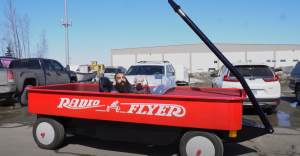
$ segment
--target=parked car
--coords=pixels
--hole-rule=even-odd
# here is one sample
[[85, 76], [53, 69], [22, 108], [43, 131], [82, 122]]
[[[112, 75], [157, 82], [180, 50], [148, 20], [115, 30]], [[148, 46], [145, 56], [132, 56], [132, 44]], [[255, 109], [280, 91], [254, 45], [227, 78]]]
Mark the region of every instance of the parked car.
[[58, 61], [49, 59], [35, 58], [28, 59], [18, 59], [12, 60], [10, 64], [8, 69], [5, 74], [0, 75], [0, 79], [7, 81], [1, 81], [2, 85], [0, 89], [0, 93], [3, 94], [9, 95], [12, 97], [18, 97], [19, 102], [23, 105], [28, 105], [28, 91], [23, 89], [25, 88], [35, 86], [40, 86], [58, 84], [64, 84], [72, 82], [77, 82], [77, 78], [76, 73], [68, 69], [63, 67]]
[[290, 82], [289, 86], [291, 90], [292, 89], [294, 92], [295, 90], [296, 99], [297, 97], [298, 102], [300, 102], [300, 60], [296, 65], [292, 71], [290, 78]]
[[[135, 76], [139, 75], [144, 76], [146, 80], [143, 85], [150, 85], [155, 86], [161, 83], [165, 84], [167, 86], [176, 86], [175, 81], [175, 71], [173, 65], [167, 61], [141, 61], [139, 62], [134, 64], [130, 67], [125, 75], [128, 81], [132, 84], [134, 84], [134, 80]], [[155, 79], [155, 75], [159, 75], [163, 76], [161, 80], [165, 82], [160, 82], [160, 80]]]
[[174, 66], [175, 70], [175, 79], [176, 85], [188, 85], [190, 81], [189, 82], [189, 77], [188, 68], [187, 68], [183, 66]]
[[[233, 65], [244, 77], [250, 88], [255, 96], [261, 107], [266, 109], [266, 114], [272, 114], [277, 112], [280, 102], [281, 88], [280, 84], [278, 80], [278, 76], [275, 73], [270, 67], [263, 63], [233, 63]], [[212, 82], [212, 88], [243, 88], [239, 82], [232, 73], [228, 70], [226, 66], [223, 65], [219, 70], [218, 75], [213, 74], [210, 76], [215, 77]], [[244, 108], [252, 106], [250, 101], [247, 98], [243, 103]]]
[[114, 77], [116, 73], [122, 72], [124, 74], [126, 73], [127, 69], [121, 66], [110, 66], [106, 67], [106, 68], [104, 72], [103, 77], [105, 77], [109, 78], [109, 79], [113, 84], [115, 80], [115, 79]]
[[15, 59], [17, 59], [18, 58], [11, 57], [1, 56], [0, 59], [0, 98], [12, 99], [11, 94], [9, 94], [10, 90], [9, 86], [7, 86], [8, 79], [11, 75], [13, 73], [8, 72], [9, 69], [8, 68], [10, 64], [11, 61]]

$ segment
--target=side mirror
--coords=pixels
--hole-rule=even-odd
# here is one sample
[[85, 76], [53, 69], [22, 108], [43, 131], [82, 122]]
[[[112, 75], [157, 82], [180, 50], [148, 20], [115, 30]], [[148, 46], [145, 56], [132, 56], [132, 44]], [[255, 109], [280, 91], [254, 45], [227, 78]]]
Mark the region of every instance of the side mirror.
[[210, 74], [210, 77], [217, 77], [216, 74]]

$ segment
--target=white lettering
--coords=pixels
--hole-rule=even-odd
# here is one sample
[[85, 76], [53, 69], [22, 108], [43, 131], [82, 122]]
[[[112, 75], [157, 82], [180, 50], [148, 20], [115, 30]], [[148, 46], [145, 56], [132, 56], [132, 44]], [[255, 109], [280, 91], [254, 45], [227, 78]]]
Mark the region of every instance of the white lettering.
[[172, 113], [175, 107], [176, 106], [170, 106], [169, 112], [168, 112], [166, 116], [172, 116]]
[[59, 105], [59, 106], [56, 107], [58, 108], [63, 108], [63, 106], [68, 105], [70, 103], [70, 99], [68, 98], [61, 98], [60, 97], [61, 101]]
[[160, 105], [153, 105], [154, 107], [152, 109], [152, 105], [147, 105], [147, 106], [149, 110], [147, 114], [148, 115], [153, 115], [153, 113], [152, 113], [155, 108], [159, 106]]
[[166, 108], [169, 108], [169, 106], [160, 105], [158, 110], [156, 114], [154, 115], [165, 116], [166, 112], [165, 114]]
[[[79, 100], [80, 99], [72, 99], [70, 103], [70, 105], [69, 103], [66, 107], [77, 107]], [[73, 105], [74, 106], [72, 106], [72, 105]]]
[[[180, 106], [175, 106], [176, 110], [176, 112], [175, 110], [172, 114], [177, 117], [181, 117], [185, 115], [186, 112], [184, 107]], [[182, 109], [182, 114], [178, 114], [181, 112]]]
[[87, 99], [81, 99], [80, 103], [78, 107], [85, 107], [87, 105], [88, 101]]
[[139, 108], [139, 105], [131, 105], [131, 106], [128, 112], [126, 113], [133, 113], [134, 110], [135, 112], [138, 106]]
[[99, 105], [100, 101], [101, 100], [96, 100], [93, 102], [93, 106], [95, 106]]
[[140, 107], [137, 113], [136, 111], [136, 114], [146, 114], [148, 112], [146, 111], [142, 112], [143, 109], [145, 105], [140, 105]]
[[89, 102], [87, 106], [89, 107], [93, 106], [91, 105], [94, 100], [89, 100]]

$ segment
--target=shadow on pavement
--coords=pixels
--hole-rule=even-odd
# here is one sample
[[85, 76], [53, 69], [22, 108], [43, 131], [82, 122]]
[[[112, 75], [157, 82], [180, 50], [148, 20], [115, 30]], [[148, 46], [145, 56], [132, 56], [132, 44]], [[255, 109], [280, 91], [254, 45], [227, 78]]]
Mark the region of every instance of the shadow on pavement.
[[[89, 147], [107, 151], [111, 151], [122, 152], [126, 153], [139, 154], [151, 156], [155, 156], [159, 155], [166, 156], [176, 155], [179, 156], [179, 145], [177, 144], [173, 144], [165, 146], [156, 146], [150, 147], [146, 144], [127, 142], [108, 141], [90, 137], [85, 136], [81, 136], [77, 135], [79, 136], [74, 136], [66, 137], [66, 139], [61, 147], [59, 148], [63, 148], [71, 144], [77, 145], [76, 144]], [[256, 151], [252, 149], [239, 144], [233, 143], [224, 143], [224, 156], [236, 156], [249, 153], [256, 153]], [[59, 154], [68, 154], [64, 152], [60, 152], [60, 149], [58, 149], [54, 151]], [[73, 153], [71, 154], [78, 155], [74, 153]], [[70, 154], [72, 153], [67, 153]]]
[[224, 155], [222, 156], [237, 156], [250, 153], [256, 153], [257, 151], [242, 145], [234, 143], [226, 143], [222, 144], [224, 145]]
[[[166, 146], [156, 146], [150, 147], [146, 144], [127, 142], [108, 141], [90, 137], [77, 135], [75, 136], [67, 137], [63, 144], [61, 148], [62, 148], [69, 145], [70, 144], [76, 144], [102, 150], [111, 151], [122, 152], [136, 154], [140, 154], [152, 156], [155, 155], [164, 155], [168, 156], [175, 155], [179, 155], [179, 151], [178, 146], [180, 145], [174, 144]], [[54, 151], [57, 153], [62, 154], [59, 150], [58, 148], [57, 150]]]

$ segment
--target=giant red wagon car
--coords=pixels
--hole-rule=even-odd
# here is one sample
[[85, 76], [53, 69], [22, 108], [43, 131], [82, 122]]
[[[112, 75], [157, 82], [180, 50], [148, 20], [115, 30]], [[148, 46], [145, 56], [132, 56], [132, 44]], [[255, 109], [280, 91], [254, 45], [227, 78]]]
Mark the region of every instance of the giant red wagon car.
[[[188, 17], [174, 1], [168, 0], [171, 6], [216, 55], [241, 83], [244, 89], [233, 89], [186, 87], [169, 87], [162, 84], [158, 86], [144, 86], [145, 89], [149, 89], [152, 94], [136, 94], [114, 93], [109, 92], [111, 85], [109, 80], [103, 77], [99, 80], [99, 84], [70, 84], [46, 86], [27, 88], [28, 92], [28, 112], [37, 114], [37, 120], [34, 125], [33, 130], [33, 137], [39, 147], [46, 149], [55, 149], [63, 142], [66, 132], [70, 133], [89, 136], [107, 140], [134, 142], [157, 145], [167, 145], [173, 143], [179, 143], [180, 155], [199, 156], [219, 156], [223, 155], [223, 142], [241, 142], [247, 140], [266, 134], [275, 132], [263, 112], [246, 82], [241, 75]], [[242, 101], [248, 96], [263, 123], [263, 126], [242, 116]], [[163, 76], [154, 76], [158, 79], [163, 79]]]

